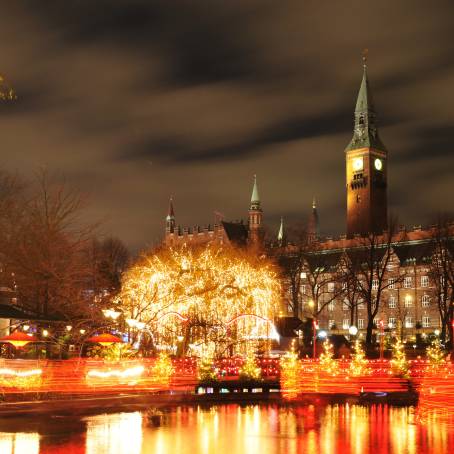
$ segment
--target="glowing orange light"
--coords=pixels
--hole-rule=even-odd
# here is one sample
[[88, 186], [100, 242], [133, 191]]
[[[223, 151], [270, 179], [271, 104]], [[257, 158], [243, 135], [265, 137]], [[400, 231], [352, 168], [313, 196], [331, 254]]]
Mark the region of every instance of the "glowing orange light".
[[122, 343], [123, 341], [118, 337], [108, 333], [104, 333], [99, 335], [90, 337], [87, 341], [87, 342], [98, 343], [102, 345], [103, 346], [108, 346], [115, 343]]
[[38, 339], [35, 337], [24, 333], [19, 331], [15, 331], [15, 332], [9, 335], [0, 338], [0, 342], [6, 342], [11, 344], [17, 348], [23, 347], [24, 346], [30, 342], [36, 342]]

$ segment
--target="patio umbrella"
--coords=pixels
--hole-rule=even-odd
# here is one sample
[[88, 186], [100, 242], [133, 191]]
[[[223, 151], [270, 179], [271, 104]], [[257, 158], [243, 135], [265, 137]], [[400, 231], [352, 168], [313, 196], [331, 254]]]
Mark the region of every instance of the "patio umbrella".
[[16, 331], [11, 334], [0, 338], [0, 342], [5, 342], [9, 343], [18, 348], [22, 347], [29, 343], [30, 342], [37, 342], [38, 340], [36, 337], [30, 334], [27, 334], [20, 331]]
[[87, 342], [98, 343], [102, 345], [102, 346], [106, 346], [110, 345], [114, 343], [123, 343], [122, 339], [118, 337], [108, 333], [104, 333], [99, 335], [93, 336], [88, 339], [87, 338]]

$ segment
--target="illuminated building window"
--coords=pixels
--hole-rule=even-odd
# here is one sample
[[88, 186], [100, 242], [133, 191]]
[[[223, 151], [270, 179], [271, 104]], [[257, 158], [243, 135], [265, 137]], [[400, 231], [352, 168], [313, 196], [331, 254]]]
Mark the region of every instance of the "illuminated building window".
[[375, 279], [373, 280], [372, 281], [372, 290], [378, 290], [379, 286], [379, 280]]
[[307, 276], [306, 272], [301, 272], [300, 276], [302, 280], [303, 279], [306, 279], [307, 277]]
[[390, 278], [389, 280], [388, 278], [388, 288], [390, 289], [394, 289], [395, 287], [395, 280], [394, 278]]
[[301, 292], [302, 294], [306, 294], [306, 286], [307, 285], [303, 284], [300, 286]]
[[430, 303], [430, 296], [426, 294], [424, 294], [421, 299], [421, 303], [422, 307], [429, 307]]
[[358, 329], [364, 329], [364, 319], [358, 319]]
[[330, 312], [334, 311], [335, 307], [335, 303], [336, 302], [332, 301], [328, 304], [328, 309]]
[[421, 287], [429, 287], [429, 276], [421, 276]]
[[410, 295], [406, 295], [405, 298], [405, 307], [407, 307], [407, 308], [412, 306], [412, 297]]
[[412, 277], [410, 276], [408, 276], [404, 278], [404, 288], [411, 288], [412, 286]]
[[330, 329], [334, 328], [332, 327], [335, 326], [335, 320], [329, 320], [328, 325], [329, 329]]
[[426, 328], [430, 327], [430, 318], [427, 316], [423, 316], [422, 319], [422, 325], [425, 329]]
[[390, 328], [394, 328], [396, 325], [396, 318], [394, 317], [389, 317], [388, 320], [388, 327]]
[[348, 330], [350, 326], [350, 320], [348, 319], [343, 319], [343, 321], [342, 325], [343, 329]]
[[405, 327], [408, 328], [412, 328], [413, 326], [413, 318], [410, 316], [406, 316], [405, 319]]
[[392, 296], [390, 296], [388, 302], [389, 309], [390, 308], [396, 308], [396, 297]]
[[334, 282], [329, 282], [328, 285], [328, 292], [332, 292], [330, 293], [334, 292], [335, 287]]

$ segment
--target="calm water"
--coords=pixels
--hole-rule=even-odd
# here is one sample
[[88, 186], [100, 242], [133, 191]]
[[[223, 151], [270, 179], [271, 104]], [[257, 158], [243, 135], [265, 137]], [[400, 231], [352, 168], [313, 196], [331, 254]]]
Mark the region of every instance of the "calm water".
[[166, 410], [157, 425], [150, 424], [145, 413], [138, 412], [109, 414], [79, 418], [61, 417], [13, 420], [9, 419], [0, 420], [0, 454], [139, 454], [143, 453], [164, 454], [184, 454], [213, 453], [217, 454], [336, 453], [378, 454], [383, 453], [454, 453], [454, 429], [429, 416], [421, 421], [412, 408], [365, 407], [344, 405], [336, 406], [299, 406], [294, 407], [221, 405], [212, 407], [180, 407]]

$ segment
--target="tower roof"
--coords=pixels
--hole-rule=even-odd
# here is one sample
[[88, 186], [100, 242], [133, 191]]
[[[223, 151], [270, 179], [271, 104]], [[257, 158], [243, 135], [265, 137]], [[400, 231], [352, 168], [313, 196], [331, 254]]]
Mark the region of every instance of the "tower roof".
[[174, 212], [173, 201], [173, 197], [170, 197], [169, 204], [169, 206], [167, 218], [168, 220], [176, 218], [175, 217]]
[[257, 182], [257, 178], [255, 174], [254, 177], [254, 182], [252, 194], [251, 199], [251, 203], [260, 203], [260, 199], [258, 189]]
[[283, 242], [285, 237], [284, 222], [283, 217], [281, 217], [281, 220], [279, 229], [277, 237], [278, 242]]
[[367, 66], [364, 62], [363, 69], [363, 75], [358, 95], [355, 109], [355, 113], [366, 112], [368, 111], [375, 112], [374, 108], [372, 95], [369, 87], [369, 83], [367, 73]]
[[368, 78], [366, 60], [363, 56], [363, 73], [361, 83], [356, 102], [354, 117], [354, 130], [352, 139], [345, 151], [354, 150], [364, 148], [374, 148], [383, 151], [387, 151], [379, 136], [376, 121], [376, 117], [374, 104]]

